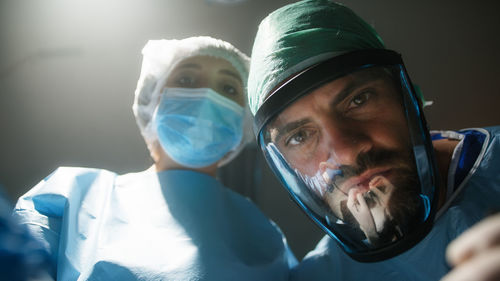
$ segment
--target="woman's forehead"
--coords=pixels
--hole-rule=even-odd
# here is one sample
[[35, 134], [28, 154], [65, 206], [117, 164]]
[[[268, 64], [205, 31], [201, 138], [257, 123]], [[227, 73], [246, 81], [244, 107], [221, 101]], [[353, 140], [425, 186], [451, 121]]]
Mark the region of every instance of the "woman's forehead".
[[173, 70], [174, 72], [183, 69], [197, 69], [201, 71], [213, 71], [225, 75], [231, 76], [236, 79], [241, 81], [242, 80], [241, 76], [233, 65], [227, 60], [222, 58], [204, 55], [202, 56], [195, 56], [187, 58], [181, 61], [177, 64]]

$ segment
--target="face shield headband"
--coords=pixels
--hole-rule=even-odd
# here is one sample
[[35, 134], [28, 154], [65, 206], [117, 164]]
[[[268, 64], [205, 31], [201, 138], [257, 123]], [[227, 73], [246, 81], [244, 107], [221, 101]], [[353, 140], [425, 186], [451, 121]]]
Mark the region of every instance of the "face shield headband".
[[436, 212], [438, 198], [436, 169], [431, 142], [418, 98], [414, 91], [399, 54], [388, 50], [367, 50], [349, 53], [320, 63], [295, 76], [272, 93], [258, 110], [254, 125], [258, 138], [258, 142], [270, 166], [296, 203], [329, 235], [336, 240], [344, 251], [354, 259], [363, 262], [378, 261], [393, 257], [414, 246], [429, 232]]

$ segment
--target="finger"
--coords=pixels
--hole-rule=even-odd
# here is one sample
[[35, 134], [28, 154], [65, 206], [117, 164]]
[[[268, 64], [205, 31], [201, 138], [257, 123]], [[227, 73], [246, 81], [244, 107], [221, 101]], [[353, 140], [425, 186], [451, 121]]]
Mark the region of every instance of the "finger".
[[[392, 189], [393, 191], [393, 186], [388, 179], [382, 176], [378, 176], [371, 180], [370, 183], [371, 191], [375, 193], [380, 200], [385, 204], [391, 194]], [[381, 187], [385, 187], [384, 192], [382, 192]]]
[[385, 196], [385, 194], [378, 188], [382, 185], [377, 185], [376, 187], [369, 189], [374, 193], [380, 198], [384, 198]]
[[349, 191], [347, 201], [347, 206], [350, 211], [353, 212], [353, 213], [358, 211], [357, 205], [358, 203], [356, 202], [355, 193], [353, 189], [352, 189], [350, 190]]
[[468, 260], [451, 271], [445, 276], [440, 281], [467, 281], [471, 280], [480, 281], [491, 281], [500, 280], [500, 246], [497, 246], [481, 253]]
[[376, 228], [375, 223], [370, 210], [367, 205], [362, 193], [357, 193], [356, 196], [359, 203], [359, 212], [355, 219], [357, 219], [361, 229], [365, 232], [366, 235], [376, 235]]
[[371, 189], [382, 185], [386, 185], [388, 182], [386, 178], [382, 176], [377, 176], [370, 180], [369, 185]]
[[374, 196], [373, 197], [377, 204], [377, 205], [386, 207], [385, 206], [387, 205], [387, 201], [388, 201], [386, 197], [389, 197], [381, 191], [378, 187], [377, 187], [370, 189], [370, 191]]
[[358, 202], [359, 202], [360, 208], [360, 210], [364, 211], [368, 211], [369, 213], [369, 209], [365, 200], [362, 193], [357, 193], [356, 197]]
[[448, 261], [451, 265], [458, 265], [463, 262], [472, 257], [478, 253], [496, 245], [500, 245], [500, 213], [483, 220], [465, 232], [447, 246], [446, 256]]

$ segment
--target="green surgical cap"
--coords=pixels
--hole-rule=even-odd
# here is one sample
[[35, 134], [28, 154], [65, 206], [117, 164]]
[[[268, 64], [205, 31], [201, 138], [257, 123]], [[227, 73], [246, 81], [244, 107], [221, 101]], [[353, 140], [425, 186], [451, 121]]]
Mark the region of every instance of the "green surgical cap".
[[248, 85], [248, 96], [250, 109], [254, 115], [265, 100], [269, 92], [289, 77], [317, 63], [350, 51], [365, 49], [385, 49], [384, 43], [375, 30], [351, 10], [343, 5], [326, 0], [306, 0], [285, 6], [268, 15], [260, 24], [253, 47]]

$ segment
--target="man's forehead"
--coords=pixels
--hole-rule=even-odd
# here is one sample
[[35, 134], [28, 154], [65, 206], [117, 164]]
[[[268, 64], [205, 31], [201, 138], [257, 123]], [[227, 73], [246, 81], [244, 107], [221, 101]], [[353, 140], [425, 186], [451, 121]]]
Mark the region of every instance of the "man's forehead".
[[395, 80], [395, 76], [392, 71], [388, 68], [382, 67], [370, 67], [372, 68], [367, 68], [341, 76], [331, 81], [327, 82], [319, 87], [307, 93], [291, 105], [307, 101], [307, 96], [310, 99], [314, 99], [314, 97], [321, 94], [329, 96], [333, 96], [336, 95], [343, 90], [350, 87], [353, 88], [360, 87], [371, 82], [378, 81], [382, 81], [393, 86], [396, 85]]
[[292, 103], [277, 115], [275, 119], [270, 124], [270, 128], [283, 129], [291, 123], [303, 123], [318, 110], [318, 106], [330, 106], [334, 103], [336, 98], [342, 100], [356, 89], [375, 82], [381, 82], [392, 87], [396, 86], [394, 75], [390, 69], [383, 67], [372, 67], [353, 72], [326, 83], [318, 88], [313, 90], [301, 97], [296, 101]]

